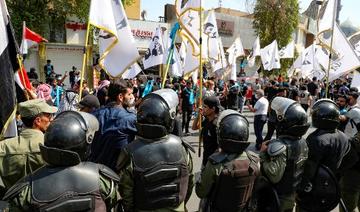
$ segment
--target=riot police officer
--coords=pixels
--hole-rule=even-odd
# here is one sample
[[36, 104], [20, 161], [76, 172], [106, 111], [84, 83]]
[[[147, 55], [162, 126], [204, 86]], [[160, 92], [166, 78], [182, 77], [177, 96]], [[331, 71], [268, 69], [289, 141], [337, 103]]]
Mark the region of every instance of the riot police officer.
[[337, 129], [340, 121], [339, 118], [340, 113], [337, 104], [329, 99], [322, 99], [317, 101], [312, 108], [312, 123], [316, 130], [308, 136], [306, 140], [309, 150], [309, 156], [305, 166], [303, 180], [299, 189], [297, 201], [299, 208], [305, 211], [329, 211], [336, 207], [339, 202], [340, 198], [337, 175], [340, 173], [339, 170], [351, 166], [356, 162], [357, 158], [353, 159], [351, 157], [351, 145], [346, 135]]
[[[302, 174], [305, 160], [307, 159], [308, 149], [305, 141], [302, 137], [307, 131], [310, 125], [308, 123], [306, 113], [299, 103], [287, 98], [281, 97], [275, 97], [272, 102], [271, 109], [275, 112], [269, 114], [277, 116], [273, 119], [276, 120], [276, 129], [278, 137], [277, 139], [270, 140], [269, 143], [264, 143], [261, 148], [260, 156], [261, 162], [261, 171], [273, 188], [275, 197], [270, 197], [260, 198], [271, 202], [268, 200], [273, 199], [279, 202], [279, 206], [272, 204], [272, 207], [276, 207], [276, 209], [270, 209], [270, 211], [292, 211], [295, 203], [295, 193], [297, 186], [301, 181]], [[260, 202], [261, 207], [266, 207], [267, 202]]]
[[193, 185], [192, 178], [192, 160], [188, 151], [192, 147], [183, 141], [178, 137], [171, 134], [174, 124], [178, 102], [178, 97], [175, 91], [171, 89], [160, 89], [146, 96], [139, 105], [136, 124], [137, 132], [137, 138], [127, 146], [120, 154], [117, 165], [117, 170], [119, 170], [121, 179], [119, 189], [123, 200], [123, 204], [125, 211], [144, 211], [148, 210], [155, 211], [185, 211], [185, 203], [191, 195]]
[[10, 205], [10, 211], [109, 211], [116, 206], [119, 197], [117, 191], [117, 187], [119, 180], [118, 175], [108, 168], [103, 165], [96, 164], [91, 162], [83, 162], [88, 156], [92, 139], [99, 126], [97, 119], [92, 115], [87, 113], [71, 111], [66, 111], [59, 114], [49, 127], [45, 134], [44, 145], [40, 145], [41, 154], [47, 165], [41, 168], [19, 181], [12, 187], [7, 192], [4, 198]]
[[248, 142], [249, 134], [249, 124], [246, 118], [236, 111], [228, 109], [221, 113], [217, 122], [218, 141], [221, 151], [211, 155], [205, 167], [202, 171], [200, 180], [196, 185], [196, 194], [201, 198], [207, 198], [207, 205], [206, 203], [202, 211], [223, 211], [232, 212], [245, 211], [249, 200], [251, 196], [255, 180], [260, 171], [259, 164], [259, 158], [253, 153], [246, 150], [250, 143]]

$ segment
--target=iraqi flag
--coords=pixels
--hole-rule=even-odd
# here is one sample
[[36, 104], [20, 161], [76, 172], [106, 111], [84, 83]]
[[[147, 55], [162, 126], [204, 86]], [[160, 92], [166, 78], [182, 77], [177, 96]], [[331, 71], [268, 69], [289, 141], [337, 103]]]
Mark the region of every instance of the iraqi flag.
[[23, 26], [23, 33], [22, 42], [20, 48], [20, 52], [23, 56], [24, 55], [28, 53], [28, 48], [30, 48], [32, 46], [41, 42], [48, 42], [48, 41], [38, 34], [26, 27], [26, 23], [24, 21]]
[[31, 90], [32, 88], [30, 81], [28, 77], [27, 72], [23, 64], [21, 71], [20, 69], [16, 72], [14, 77], [17, 84], [21, 89], [21, 90], [25, 90], [27, 89]]
[[18, 48], [15, 40], [12, 28], [10, 22], [9, 16], [6, 5], [5, 0], [0, 0], [0, 65], [0, 101], [2, 106], [0, 112], [0, 127], [1, 137], [3, 137], [7, 129], [13, 122], [15, 116], [16, 106], [16, 88], [14, 79], [14, 75], [19, 68], [17, 57]]

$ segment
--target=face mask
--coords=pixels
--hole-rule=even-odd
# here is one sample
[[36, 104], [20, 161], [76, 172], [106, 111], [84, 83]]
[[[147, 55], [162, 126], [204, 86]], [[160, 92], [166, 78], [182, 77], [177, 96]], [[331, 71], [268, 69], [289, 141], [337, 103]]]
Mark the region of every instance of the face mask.
[[259, 99], [259, 97], [256, 93], [255, 95], [255, 98], [258, 99]]

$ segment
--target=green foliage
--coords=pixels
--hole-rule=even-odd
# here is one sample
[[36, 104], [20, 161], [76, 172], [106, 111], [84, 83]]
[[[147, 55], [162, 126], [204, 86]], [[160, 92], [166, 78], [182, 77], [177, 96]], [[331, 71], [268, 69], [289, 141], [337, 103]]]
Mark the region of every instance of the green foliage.
[[[20, 0], [6, 0], [14, 29], [18, 41], [21, 41], [23, 20], [25, 21], [27, 26], [47, 39], [51, 42], [57, 41], [62, 36], [61, 40], [65, 41], [64, 34], [64, 26], [67, 17], [74, 16], [85, 22], [88, 17], [90, 4], [91, 0]], [[121, 0], [125, 6], [130, 5], [135, 1], [133, 0]]]
[[[266, 46], [276, 39], [280, 48], [284, 47], [291, 41], [292, 35], [297, 27], [299, 22], [299, 7], [298, 0], [257, 0], [254, 10], [254, 18], [253, 25], [257, 33], [260, 37], [260, 43], [262, 47]], [[273, 74], [286, 73], [287, 69], [292, 65], [292, 59], [281, 59], [281, 67], [282, 67], [280, 71], [273, 71]]]

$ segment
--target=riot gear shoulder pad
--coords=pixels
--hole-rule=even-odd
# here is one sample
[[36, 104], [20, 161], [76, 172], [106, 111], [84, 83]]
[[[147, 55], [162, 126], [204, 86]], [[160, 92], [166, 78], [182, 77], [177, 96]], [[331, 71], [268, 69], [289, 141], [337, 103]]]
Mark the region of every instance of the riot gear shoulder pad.
[[213, 154], [209, 157], [209, 161], [214, 165], [221, 163], [227, 160], [227, 154], [226, 154], [222, 152], [217, 152]]
[[[98, 164], [90, 162], [83, 162], [75, 166], [65, 167], [46, 167], [39, 169], [32, 174], [31, 176], [32, 198], [40, 202], [50, 202], [56, 199], [66, 196], [66, 194], [73, 192], [79, 194], [89, 194], [94, 191], [98, 191], [100, 187], [99, 182], [100, 182], [99, 169]], [[47, 187], [43, 185], [51, 185], [55, 182], [61, 182], [61, 184], [51, 187]], [[76, 187], [73, 185], [76, 181]]]
[[3, 198], [3, 200], [7, 201], [14, 198], [17, 195], [26, 187], [30, 185], [29, 181], [26, 179], [29, 177], [25, 177], [10, 188], [6, 193]]
[[277, 156], [286, 151], [286, 147], [287, 148], [285, 144], [279, 140], [275, 139], [277, 140], [272, 140], [268, 145], [267, 154], [268, 152], [269, 156], [273, 157]]
[[99, 166], [99, 170], [100, 174], [104, 175], [112, 180], [119, 183], [120, 179], [119, 175], [114, 172], [113, 170], [106, 166], [101, 164], [97, 165]]

